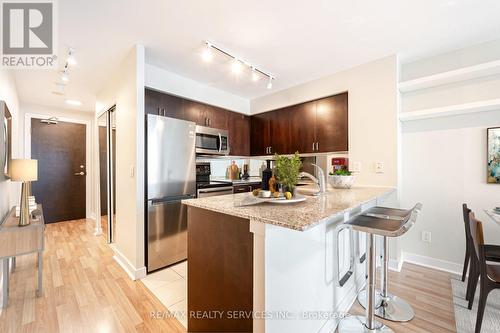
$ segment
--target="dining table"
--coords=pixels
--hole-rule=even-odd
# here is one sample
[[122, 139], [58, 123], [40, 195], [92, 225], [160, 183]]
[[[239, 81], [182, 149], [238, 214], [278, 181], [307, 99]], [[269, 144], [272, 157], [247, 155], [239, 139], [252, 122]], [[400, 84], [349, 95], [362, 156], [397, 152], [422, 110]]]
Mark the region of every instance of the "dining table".
[[500, 213], [495, 212], [494, 208], [489, 210], [487, 209], [483, 211], [494, 221], [498, 224], [500, 225]]

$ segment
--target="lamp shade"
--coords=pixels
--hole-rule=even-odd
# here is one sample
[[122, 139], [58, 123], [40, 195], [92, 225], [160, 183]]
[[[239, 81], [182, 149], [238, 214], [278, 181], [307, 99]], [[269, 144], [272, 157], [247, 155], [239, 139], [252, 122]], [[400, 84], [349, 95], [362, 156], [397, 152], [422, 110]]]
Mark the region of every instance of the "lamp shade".
[[36, 181], [38, 177], [37, 178], [38, 172], [38, 161], [30, 159], [13, 159], [11, 163], [11, 181]]

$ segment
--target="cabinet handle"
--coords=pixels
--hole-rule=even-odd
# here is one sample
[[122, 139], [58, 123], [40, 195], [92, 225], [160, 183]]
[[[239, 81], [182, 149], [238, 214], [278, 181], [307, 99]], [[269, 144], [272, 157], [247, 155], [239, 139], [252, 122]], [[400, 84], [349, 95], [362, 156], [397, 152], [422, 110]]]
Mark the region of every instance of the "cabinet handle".
[[158, 113], [157, 111], [158, 115], [161, 115], [161, 109], [162, 108], [158, 107]]
[[316, 151], [319, 151], [319, 142], [316, 142]]
[[269, 149], [269, 154], [272, 154], [272, 146], [270, 146]]
[[315, 142], [313, 142], [312, 145], [312, 151], [315, 151]]

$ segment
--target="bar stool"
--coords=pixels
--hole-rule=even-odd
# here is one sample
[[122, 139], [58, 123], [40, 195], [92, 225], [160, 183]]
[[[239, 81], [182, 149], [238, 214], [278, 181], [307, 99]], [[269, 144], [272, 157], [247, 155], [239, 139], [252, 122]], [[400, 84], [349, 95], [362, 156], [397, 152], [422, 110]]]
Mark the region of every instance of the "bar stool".
[[[383, 236], [383, 259], [381, 285], [381, 290], [376, 290], [375, 311], [375, 316], [397, 322], [407, 322], [414, 318], [414, 312], [411, 306], [404, 300], [388, 292], [388, 275], [389, 257], [388, 236]], [[380, 207], [373, 207], [363, 214], [374, 217], [385, 216], [399, 218], [403, 218], [412, 212], [408, 210]], [[363, 308], [366, 308], [366, 288], [358, 294], [358, 301]]]
[[375, 253], [375, 235], [380, 235], [386, 237], [398, 237], [406, 233], [414, 224], [422, 207], [421, 203], [417, 203], [414, 207], [403, 215], [383, 214], [377, 213], [375, 209], [370, 213], [370, 210], [352, 218], [345, 223], [355, 230], [367, 233], [367, 247], [366, 251], [367, 259], [367, 272], [366, 317], [358, 316], [350, 316], [343, 319], [339, 324], [337, 330], [338, 333], [371, 332], [391, 333], [395, 331], [382, 323], [375, 320], [375, 274], [376, 270]]

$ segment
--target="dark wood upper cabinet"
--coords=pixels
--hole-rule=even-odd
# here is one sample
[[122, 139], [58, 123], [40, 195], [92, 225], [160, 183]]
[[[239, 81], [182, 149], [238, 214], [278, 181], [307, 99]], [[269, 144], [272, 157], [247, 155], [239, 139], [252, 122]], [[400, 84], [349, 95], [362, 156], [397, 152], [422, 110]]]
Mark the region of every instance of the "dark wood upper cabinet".
[[166, 94], [152, 90], [146, 88], [145, 93], [145, 110], [146, 114], [152, 114], [182, 119], [184, 118], [183, 109], [183, 99], [179, 97], [171, 95]]
[[184, 100], [183, 102], [184, 118], [185, 120], [194, 122], [198, 125], [202, 126], [206, 126], [205, 105], [197, 102], [188, 100]]
[[163, 94], [159, 92], [147, 89], [145, 91], [145, 113], [147, 114], [151, 114], [160, 115], [160, 111], [162, 107], [162, 96]]
[[250, 117], [239, 113], [233, 112], [227, 112], [228, 118], [228, 131], [230, 147], [230, 155], [239, 156], [250, 156]]
[[290, 120], [289, 122], [290, 108], [283, 108], [272, 112], [268, 112], [270, 130], [270, 134], [269, 153], [274, 155], [275, 153], [282, 154], [286, 154], [291, 153], [290, 142]]
[[271, 131], [270, 112], [253, 115], [251, 118], [251, 136], [250, 141], [251, 155], [256, 156], [261, 156], [269, 154], [269, 148], [271, 145]]
[[312, 153], [315, 151], [316, 133], [316, 101], [308, 102], [290, 107], [288, 115], [290, 124], [290, 153], [294, 153], [297, 151], [300, 153]]
[[145, 90], [145, 112], [149, 114], [156, 114], [195, 122], [198, 125], [221, 129], [227, 129], [229, 133], [230, 155], [239, 156], [261, 156], [278, 154], [309, 153], [348, 151], [348, 92], [251, 116], [247, 116], [217, 107], [148, 89]]
[[162, 100], [163, 115], [174, 118], [182, 119], [184, 118], [183, 105], [183, 99], [179, 97], [165, 94], [163, 94], [162, 98], [161, 102]]
[[224, 109], [212, 106], [206, 105], [205, 112], [206, 121], [207, 125], [204, 126], [206, 126], [219, 129], [228, 129], [228, 111], [224, 110]]
[[348, 150], [348, 94], [344, 93], [318, 100], [316, 106], [316, 152], [323, 152], [346, 151]]

